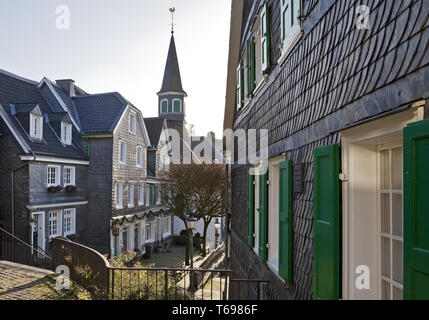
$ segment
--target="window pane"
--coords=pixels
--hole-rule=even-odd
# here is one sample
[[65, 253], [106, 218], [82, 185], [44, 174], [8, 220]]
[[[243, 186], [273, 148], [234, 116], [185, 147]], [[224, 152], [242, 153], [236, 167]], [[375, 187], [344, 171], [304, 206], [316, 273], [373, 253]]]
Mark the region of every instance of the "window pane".
[[393, 290], [393, 300], [403, 300], [403, 291], [401, 289], [397, 288], [394, 285]]
[[382, 275], [386, 276], [386, 277], [390, 278], [391, 273], [390, 272], [390, 239], [383, 237], [381, 237], [381, 253]]
[[381, 194], [381, 232], [384, 233], [390, 234], [390, 195], [388, 194]]
[[402, 260], [403, 254], [403, 247], [402, 242], [397, 241], [393, 240], [393, 280], [401, 284], [403, 283], [403, 264]]
[[392, 231], [393, 235], [398, 236], [402, 236], [403, 234], [403, 211], [402, 198], [402, 194], [393, 194], [392, 197], [392, 226], [393, 230]]
[[381, 159], [380, 164], [381, 162], [381, 169], [380, 167], [381, 177], [380, 176], [381, 189], [385, 190], [390, 189], [390, 166], [389, 151], [387, 150], [385, 151], [381, 151], [380, 155]]
[[180, 108], [181, 102], [179, 100], [175, 100], [174, 103], [174, 112], [179, 113], [181, 112]]
[[382, 281], [382, 299], [385, 300], [390, 300], [390, 284], [387, 282], [383, 280]]
[[397, 148], [392, 150], [392, 188], [395, 190], [402, 190], [403, 172], [403, 152], [402, 148]]

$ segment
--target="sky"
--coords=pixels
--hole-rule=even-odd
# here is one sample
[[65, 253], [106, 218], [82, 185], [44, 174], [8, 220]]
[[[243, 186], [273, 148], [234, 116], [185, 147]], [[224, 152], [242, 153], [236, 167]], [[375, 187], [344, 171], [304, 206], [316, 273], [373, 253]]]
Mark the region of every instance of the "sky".
[[[204, 135], [213, 130], [218, 136], [222, 134], [225, 99], [231, 4], [230, 0], [14, 0], [1, 0], [0, 5], [0, 38], [2, 42], [0, 53], [0, 68], [38, 82], [44, 77], [54, 80], [61, 79], [73, 79], [79, 87], [90, 93], [119, 92], [134, 105], [142, 110], [144, 118], [158, 116], [158, 98], [156, 94], [161, 87], [171, 33], [171, 20], [170, 7], [176, 7], [175, 21], [175, 39], [181, 73], [183, 88], [188, 94], [186, 101], [186, 118], [188, 125], [193, 124], [196, 135]], [[57, 20], [63, 12], [57, 13], [56, 8], [63, 5], [68, 6], [70, 14], [70, 29], [57, 29]]]

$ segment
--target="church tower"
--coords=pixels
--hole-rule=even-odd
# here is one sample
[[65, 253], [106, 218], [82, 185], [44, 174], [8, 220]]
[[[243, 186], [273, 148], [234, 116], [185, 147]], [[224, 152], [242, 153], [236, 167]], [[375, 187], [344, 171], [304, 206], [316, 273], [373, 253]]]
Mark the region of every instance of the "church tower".
[[[173, 22], [172, 24], [171, 37], [167, 60], [165, 68], [163, 81], [161, 90], [157, 93], [159, 100], [158, 108], [159, 112], [159, 117], [166, 119], [168, 127], [178, 130], [183, 139], [183, 132], [185, 123], [185, 97], [187, 97], [187, 93], [183, 90], [175, 43], [174, 35]], [[174, 14], [173, 8], [169, 10]]]

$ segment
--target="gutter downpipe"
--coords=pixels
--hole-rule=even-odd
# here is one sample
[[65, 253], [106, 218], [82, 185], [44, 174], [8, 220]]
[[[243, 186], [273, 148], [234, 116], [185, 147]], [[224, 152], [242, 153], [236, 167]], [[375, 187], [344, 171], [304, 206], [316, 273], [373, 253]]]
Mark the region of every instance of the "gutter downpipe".
[[34, 152], [32, 150], [31, 152], [34, 158], [33, 159], [28, 161], [24, 164], [14, 169], [12, 169], [11, 181], [12, 185], [11, 194], [12, 199], [11, 208], [12, 217], [11, 226], [12, 235], [15, 236], [15, 190], [14, 186], [15, 180], [15, 173], [20, 170], [29, 165], [29, 161], [34, 161], [36, 160], [36, 156]]

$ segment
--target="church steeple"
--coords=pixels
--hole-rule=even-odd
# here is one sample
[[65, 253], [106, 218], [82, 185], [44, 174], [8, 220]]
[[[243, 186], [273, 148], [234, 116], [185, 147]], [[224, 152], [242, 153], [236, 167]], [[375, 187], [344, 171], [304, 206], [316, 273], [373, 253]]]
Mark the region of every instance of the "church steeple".
[[161, 90], [157, 93], [159, 94], [171, 92], [187, 95], [182, 86], [180, 71], [177, 55], [174, 36], [173, 32], [172, 32], [168, 54], [165, 68], [163, 81]]
[[159, 98], [159, 117], [167, 119], [167, 127], [177, 129], [183, 138], [183, 136], [185, 121], [185, 98], [187, 95], [182, 86], [181, 76], [180, 71], [176, 48], [174, 34], [174, 18], [175, 8], [169, 8], [172, 15], [171, 36], [169, 48], [161, 90], [157, 93]]

